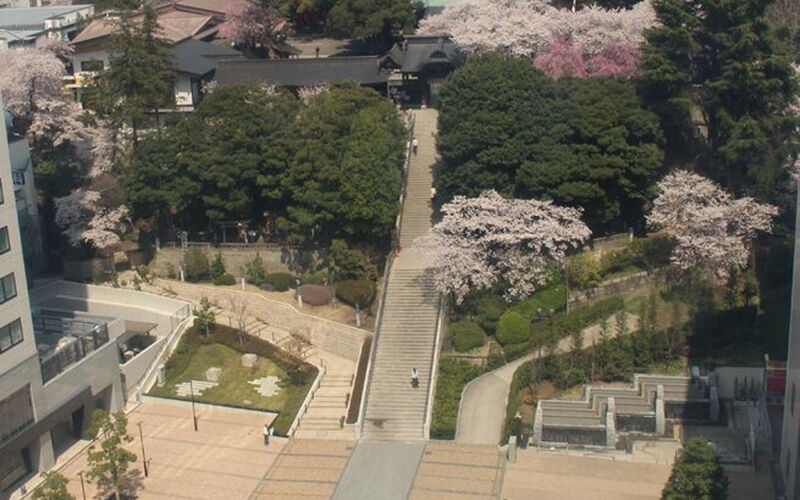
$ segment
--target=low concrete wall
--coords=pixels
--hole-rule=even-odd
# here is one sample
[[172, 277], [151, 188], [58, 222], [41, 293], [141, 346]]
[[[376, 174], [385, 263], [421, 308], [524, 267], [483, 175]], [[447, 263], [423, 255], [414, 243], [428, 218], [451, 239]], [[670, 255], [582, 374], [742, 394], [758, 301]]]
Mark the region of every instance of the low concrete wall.
[[[217, 252], [221, 254], [228, 273], [237, 276], [242, 276], [245, 265], [258, 254], [264, 263], [265, 272], [293, 272], [299, 269], [315, 268], [323, 260], [318, 252], [302, 251], [286, 248], [277, 248], [272, 245], [246, 244], [213, 246], [209, 244], [199, 243], [190, 243], [189, 247], [201, 249], [211, 262]], [[168, 277], [167, 268], [170, 263], [176, 271], [180, 269], [181, 259], [181, 249], [176, 247], [163, 247], [156, 251], [149, 267], [162, 277]]]
[[564, 428], [543, 426], [542, 431], [542, 437], [541, 441], [545, 443], [564, 443], [576, 445], [606, 446], [606, 429]]
[[258, 294], [202, 285], [183, 283], [176, 281], [157, 280], [158, 284], [172, 289], [178, 296], [197, 302], [206, 297], [223, 309], [229, 309], [229, 298], [233, 297], [235, 301], [247, 303], [248, 308], [247, 315], [255, 317], [271, 326], [291, 332], [296, 332], [308, 337], [313, 344], [326, 351], [353, 361], [358, 361], [364, 337], [370, 332], [300, 312], [288, 303], [272, 300]]
[[651, 276], [647, 272], [643, 271], [637, 273], [612, 279], [602, 283], [597, 287], [589, 290], [581, 291], [570, 291], [569, 302], [570, 305], [576, 305], [589, 302], [624, 293], [649, 287], [653, 281]]
[[763, 392], [764, 369], [756, 367], [716, 367], [715, 371], [718, 377], [718, 383], [719, 397], [723, 399], [734, 399], [736, 380], [738, 379], [739, 385], [743, 386], [746, 382], [748, 389], [754, 380], [755, 386], [760, 392]]
[[50, 308], [82, 312], [132, 321], [152, 322], [158, 324], [153, 333], [161, 337], [166, 336], [186, 317], [190, 314], [190, 305], [186, 302], [149, 293], [130, 290], [62, 281], [57, 281], [45, 285], [31, 291], [31, 301], [32, 307]]
[[120, 366], [125, 382], [125, 389], [129, 395], [134, 391], [152, 364], [157, 358], [166, 339], [164, 338], [158, 338], [157, 340], [126, 363]]
[[620, 432], [631, 432], [654, 433], [656, 432], [656, 421], [655, 416], [637, 415], [625, 415], [617, 414], [616, 419], [617, 430]]

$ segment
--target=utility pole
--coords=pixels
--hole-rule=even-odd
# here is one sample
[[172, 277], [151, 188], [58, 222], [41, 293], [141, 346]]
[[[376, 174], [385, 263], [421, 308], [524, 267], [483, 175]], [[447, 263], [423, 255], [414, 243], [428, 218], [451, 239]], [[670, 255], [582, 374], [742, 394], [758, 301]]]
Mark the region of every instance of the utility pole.
[[144, 444], [142, 428], [142, 423], [140, 420], [137, 424], [138, 426], [140, 438], [142, 453], [142, 459], [145, 477], [148, 477], [149, 473]]
[[86, 496], [84, 480], [82, 471], [78, 472], [78, 473], [80, 480], [82, 495], [83, 500], [86, 500]]

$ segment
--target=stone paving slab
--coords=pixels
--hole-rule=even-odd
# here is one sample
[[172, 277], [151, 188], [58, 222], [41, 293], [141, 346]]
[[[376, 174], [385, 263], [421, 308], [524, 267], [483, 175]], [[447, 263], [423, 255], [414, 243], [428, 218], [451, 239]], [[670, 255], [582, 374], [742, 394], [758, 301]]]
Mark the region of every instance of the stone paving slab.
[[453, 443], [430, 442], [426, 447], [409, 499], [434, 499], [467, 498], [471, 499], [490, 498], [500, 490], [500, 483], [503, 473], [503, 459], [495, 446], [471, 445], [461, 445]]
[[380, 442], [371, 441], [358, 443], [341, 478], [332, 498], [338, 500], [405, 500], [412, 486], [424, 447], [422, 443]]

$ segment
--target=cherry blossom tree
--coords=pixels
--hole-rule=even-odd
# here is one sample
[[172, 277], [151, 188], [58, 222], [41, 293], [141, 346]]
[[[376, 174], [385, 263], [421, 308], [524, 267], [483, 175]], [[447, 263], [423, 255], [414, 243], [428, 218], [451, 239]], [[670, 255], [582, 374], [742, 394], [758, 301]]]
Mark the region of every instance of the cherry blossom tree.
[[556, 206], [550, 201], [506, 199], [493, 190], [484, 192], [477, 198], [458, 196], [442, 207], [443, 219], [426, 235], [415, 241], [414, 247], [425, 251], [431, 257], [436, 287], [442, 293], [452, 293], [458, 304], [470, 290], [490, 288], [501, 280], [510, 285], [505, 295], [508, 301], [522, 298], [549, 282], [555, 269], [564, 263], [567, 251], [578, 247], [590, 237], [592, 231], [580, 220], [581, 210]]
[[281, 51], [278, 46], [285, 38], [290, 26], [287, 20], [276, 6], [268, 0], [246, 0], [238, 2], [231, 3], [226, 10], [225, 20], [219, 27], [220, 36], [227, 39], [236, 44], [243, 45], [255, 50], [263, 51], [265, 56], [271, 58], [280, 57]]
[[534, 59], [534, 66], [547, 74], [553, 78], [560, 78], [565, 76], [582, 78], [587, 76], [586, 67], [582, 53], [575, 44], [562, 38], [557, 38], [552, 40], [547, 48], [537, 53]]
[[81, 107], [65, 98], [62, 88], [62, 78], [65, 74], [64, 64], [53, 51], [40, 49], [8, 49], [0, 52], [0, 93], [3, 97], [5, 108], [14, 116], [22, 131], [33, 134], [36, 139], [48, 139], [55, 147], [66, 141], [75, 141], [86, 137], [86, 131], [80, 119], [82, 112]]
[[330, 90], [330, 87], [326, 84], [320, 84], [318, 85], [304, 86], [298, 88], [298, 96], [303, 102], [307, 102], [310, 98], [314, 96]]
[[580, 65], [575, 56], [575, 52], [579, 53], [586, 64], [585, 76], [635, 76], [639, 55], [638, 47], [643, 41], [643, 31], [656, 23], [655, 13], [649, 0], [638, 3], [632, 9], [610, 10], [592, 6], [576, 11], [556, 8], [544, 0], [503, 0], [488, 2], [481, 0], [466, 0], [446, 7], [441, 14], [422, 19], [419, 33], [449, 33], [459, 47], [467, 53], [497, 51], [512, 55], [538, 58], [537, 65], [556, 78], [569, 68], [568, 74], [581, 75]]
[[80, 189], [76, 189], [70, 195], [53, 199], [56, 207], [55, 220], [57, 225], [73, 247], [78, 247], [85, 243], [97, 249], [103, 249], [118, 243], [120, 239], [119, 234], [123, 231], [128, 220], [128, 208], [123, 205], [113, 208], [103, 207], [101, 194], [96, 191]]
[[771, 232], [774, 217], [779, 213], [777, 207], [759, 202], [749, 197], [735, 199], [717, 184], [702, 176], [683, 170], [678, 170], [669, 174], [658, 183], [659, 194], [654, 201], [652, 211], [647, 217], [648, 227], [662, 232], [675, 240], [676, 245], [671, 256], [671, 264], [679, 271], [700, 270], [715, 280], [724, 280], [732, 269], [743, 269], [747, 265], [751, 250], [751, 242], [759, 232]]

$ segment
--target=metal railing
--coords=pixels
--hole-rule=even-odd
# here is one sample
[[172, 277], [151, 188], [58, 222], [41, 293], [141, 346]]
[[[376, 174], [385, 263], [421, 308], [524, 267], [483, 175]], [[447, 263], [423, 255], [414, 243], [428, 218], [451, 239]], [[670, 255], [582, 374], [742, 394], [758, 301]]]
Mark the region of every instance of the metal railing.
[[410, 113], [408, 128], [408, 139], [406, 150], [406, 157], [402, 179], [403, 185], [399, 206], [399, 212], [394, 233], [391, 244], [390, 250], [385, 263], [382, 281], [382, 286], [375, 323], [375, 333], [371, 345], [368, 365], [362, 387], [361, 405], [358, 419], [355, 426], [358, 431], [363, 430], [364, 419], [369, 393], [369, 385], [371, 381], [377, 349], [378, 340], [388, 291], [388, 283], [392, 265], [399, 243], [402, 224], [403, 212], [406, 196], [408, 176], [412, 154], [411, 139], [414, 135], [415, 117]]
[[91, 331], [77, 334], [73, 332], [56, 335], [61, 337], [70, 336], [76, 337], [68, 343], [56, 349], [52, 355], [44, 359], [40, 359], [40, 365], [43, 384], [46, 383], [65, 371], [71, 366], [77, 363], [102, 346], [109, 342], [109, 338], [108, 329], [106, 324], [95, 325]]

